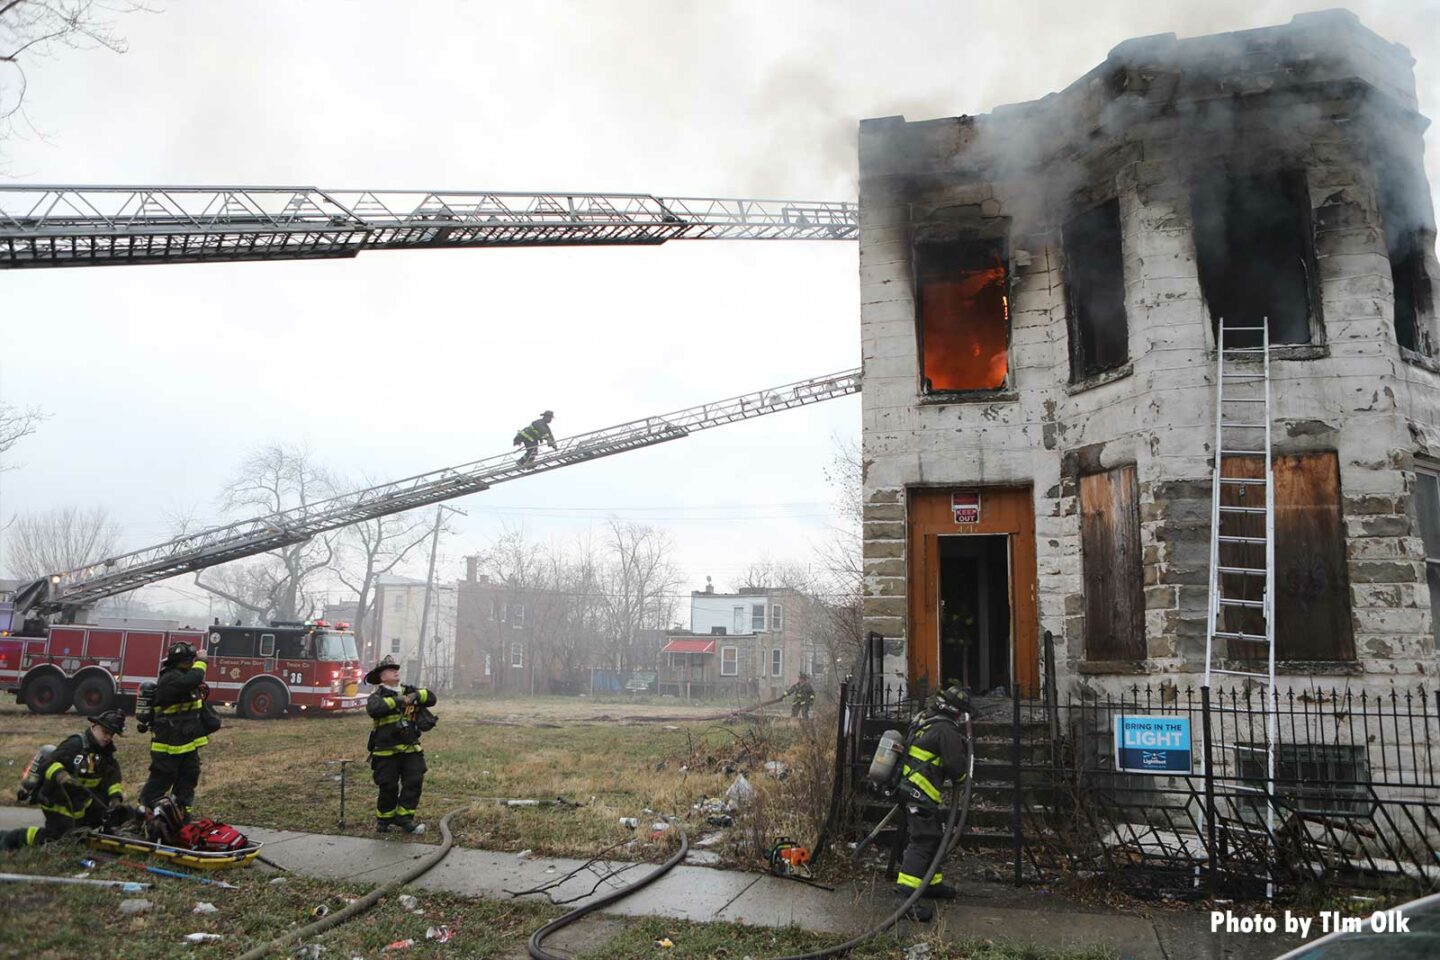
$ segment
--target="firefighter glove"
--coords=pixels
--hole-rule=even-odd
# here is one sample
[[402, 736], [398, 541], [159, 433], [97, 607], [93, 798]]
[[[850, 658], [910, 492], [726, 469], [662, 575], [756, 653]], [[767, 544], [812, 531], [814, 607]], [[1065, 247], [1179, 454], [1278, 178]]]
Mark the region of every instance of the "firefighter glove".
[[63, 769], [56, 771], [52, 778], [52, 782], [57, 785], [62, 785], [71, 779], [70, 775], [66, 770]]

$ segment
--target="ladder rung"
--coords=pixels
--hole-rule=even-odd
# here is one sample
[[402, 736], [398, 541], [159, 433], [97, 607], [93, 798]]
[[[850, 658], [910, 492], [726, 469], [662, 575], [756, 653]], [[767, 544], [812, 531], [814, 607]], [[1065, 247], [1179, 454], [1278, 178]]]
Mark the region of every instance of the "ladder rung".
[[1214, 637], [1251, 642], [1269, 643], [1268, 638], [1262, 635], [1253, 635], [1240, 632], [1230, 632], [1218, 631], [1213, 634]]
[[1269, 573], [1265, 568], [1247, 568], [1241, 567], [1219, 566], [1218, 571], [1223, 574], [1233, 574], [1263, 576]]
[[1246, 485], [1265, 485], [1268, 481], [1264, 478], [1253, 478], [1223, 477], [1218, 478], [1223, 483], [1230, 483]]
[[1222, 428], [1250, 428], [1261, 429], [1270, 425], [1265, 422], [1256, 423], [1228, 421], [1222, 419], [1221, 424]]
[[1262, 449], [1256, 450], [1226, 449], [1222, 448], [1220, 452], [1222, 456], [1231, 455], [1247, 455], [1262, 456], [1266, 451]]
[[1247, 381], [1261, 381], [1267, 378], [1263, 375], [1237, 374], [1226, 373], [1222, 373], [1222, 377], [1225, 379]]
[[1223, 349], [1225, 353], [1261, 353], [1265, 352], [1265, 348], [1261, 347], [1248, 347], [1240, 348], [1228, 347]]
[[1265, 538], [1246, 537], [1227, 535], [1222, 535], [1217, 538], [1220, 542], [1225, 543], [1263, 544], [1267, 542]]
[[1221, 328], [1222, 333], [1243, 332], [1258, 332], [1267, 329], [1263, 326], [1259, 326], [1255, 327], [1225, 327]]
[[1245, 398], [1223, 397], [1221, 402], [1252, 403], [1262, 403], [1266, 402], [1266, 398]]
[[1212, 668], [1212, 673], [1216, 673], [1233, 676], [1239, 676], [1269, 680], [1269, 674], [1216, 668]]
[[1264, 514], [1267, 508], [1259, 507], [1242, 507], [1221, 505], [1218, 509], [1222, 512], [1248, 514]]
[[1253, 608], [1264, 608], [1264, 601], [1249, 600], [1219, 597], [1218, 600], [1221, 605], [1229, 606]]

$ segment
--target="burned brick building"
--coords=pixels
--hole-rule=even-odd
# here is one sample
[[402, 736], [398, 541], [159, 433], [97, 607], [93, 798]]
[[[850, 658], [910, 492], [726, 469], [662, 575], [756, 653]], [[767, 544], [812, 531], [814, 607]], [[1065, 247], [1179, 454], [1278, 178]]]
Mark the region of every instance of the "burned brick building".
[[[1061, 92], [980, 115], [912, 122], [896, 116], [863, 122], [860, 133], [866, 624], [886, 638], [886, 673], [917, 686], [961, 678], [974, 689], [1037, 688], [1044, 632], [1051, 632], [1061, 687], [1114, 688], [1143, 676], [1191, 679], [1204, 668], [1209, 581], [1217, 323], [1268, 324], [1271, 343], [1277, 673], [1344, 684], [1414, 680], [1437, 670], [1434, 606], [1440, 599], [1440, 338], [1434, 309], [1435, 223], [1422, 163], [1422, 132], [1409, 51], [1372, 33], [1348, 12], [1302, 14], [1284, 26], [1186, 39], [1167, 34], [1122, 42], [1101, 64]], [[1257, 654], [1231, 648], [1231, 661]]]

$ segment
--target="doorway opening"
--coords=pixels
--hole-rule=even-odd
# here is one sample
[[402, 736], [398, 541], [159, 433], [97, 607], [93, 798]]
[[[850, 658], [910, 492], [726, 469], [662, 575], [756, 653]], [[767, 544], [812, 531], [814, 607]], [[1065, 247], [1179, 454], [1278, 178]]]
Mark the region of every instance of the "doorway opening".
[[978, 695], [989, 694], [999, 689], [1008, 694], [1011, 681], [1011, 630], [1009, 535], [943, 535], [938, 538], [940, 547], [939, 634], [942, 684], [960, 683]]

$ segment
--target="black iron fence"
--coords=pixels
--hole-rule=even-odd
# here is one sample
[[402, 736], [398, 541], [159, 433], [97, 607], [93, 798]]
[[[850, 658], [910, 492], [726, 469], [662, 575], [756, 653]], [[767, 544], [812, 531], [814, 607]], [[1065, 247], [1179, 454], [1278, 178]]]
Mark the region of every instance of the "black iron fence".
[[[1265, 692], [1237, 687], [1182, 686], [1168, 680], [1133, 684], [1120, 692], [1059, 695], [1048, 671], [1040, 700], [977, 701], [978, 730], [991, 739], [989, 764], [984, 744], [977, 744], [977, 779], [1008, 796], [1010, 847], [1016, 878], [1053, 879], [1062, 875], [1101, 877], [1141, 895], [1289, 898], [1309, 887], [1391, 888], [1406, 893], [1440, 890], [1440, 690], [1397, 684], [1380, 690], [1309, 684]], [[843, 744], [853, 783], [859, 783], [881, 730], [907, 721], [922, 704], [913, 692], [885, 683], [873, 659], [863, 655], [860, 670], [847, 691]], [[1121, 717], [1185, 718], [1190, 733], [1189, 768], [1142, 773], [1117, 768], [1116, 728]]]

